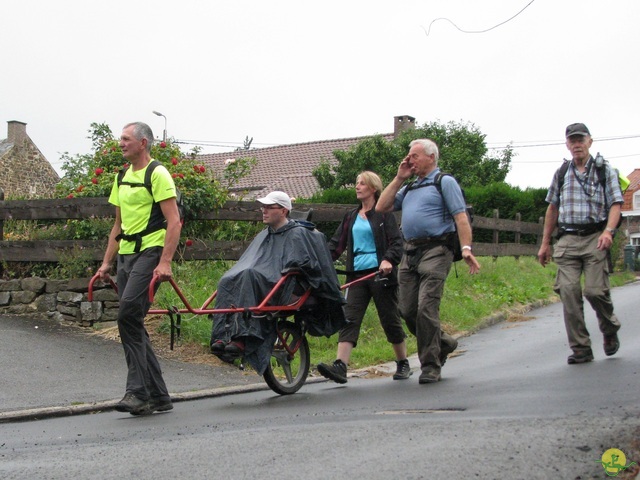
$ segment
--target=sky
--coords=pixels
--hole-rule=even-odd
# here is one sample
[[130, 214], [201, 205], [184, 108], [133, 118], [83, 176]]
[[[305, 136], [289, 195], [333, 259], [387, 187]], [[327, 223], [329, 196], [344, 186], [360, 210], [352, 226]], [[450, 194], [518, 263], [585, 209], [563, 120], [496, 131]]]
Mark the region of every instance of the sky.
[[[518, 187], [548, 188], [555, 168], [569, 155], [564, 144], [564, 127], [577, 121], [587, 124], [594, 139], [592, 154], [599, 152], [624, 174], [640, 167], [640, 64], [638, 60], [640, 4], [637, 0], [328, 0], [319, 3], [289, 0], [126, 0], [25, 0], [0, 3], [2, 72], [0, 76], [0, 138], [6, 138], [6, 121], [16, 120], [27, 123], [27, 133], [58, 172], [62, 172], [61, 153], [83, 154], [92, 152], [88, 132], [92, 122], [107, 123], [117, 136], [128, 121], [148, 122], [157, 137], [162, 137], [165, 123], [168, 136], [179, 141], [203, 143], [203, 154], [235, 150], [248, 135], [254, 148], [393, 132], [393, 116], [411, 115], [419, 125], [434, 121], [472, 123], [484, 134], [489, 148], [502, 148], [511, 143], [516, 154], [506, 181]], [[183, 144], [185, 152], [194, 145]]]

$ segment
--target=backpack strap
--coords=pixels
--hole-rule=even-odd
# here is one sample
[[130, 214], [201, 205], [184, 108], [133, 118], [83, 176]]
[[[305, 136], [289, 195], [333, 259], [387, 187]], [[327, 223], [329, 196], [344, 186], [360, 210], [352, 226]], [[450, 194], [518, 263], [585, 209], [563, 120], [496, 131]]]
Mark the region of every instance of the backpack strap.
[[557, 180], [557, 185], [558, 195], [560, 196], [566, 175], [569, 168], [570, 162], [569, 160], [564, 160], [562, 165], [559, 168], [557, 172], [558, 173]]
[[[453, 176], [448, 173], [438, 172], [433, 182], [425, 183], [416, 186], [414, 182], [406, 187], [406, 192], [424, 187], [435, 186], [443, 201], [444, 206], [451, 216], [450, 210], [446, 204], [446, 200], [443, 194], [441, 182], [444, 176]], [[443, 222], [446, 217], [446, 213], [443, 208]]]
[[[607, 174], [606, 161], [604, 161], [599, 165], [594, 157], [593, 165], [596, 170], [598, 181], [602, 188], [606, 191]], [[557, 185], [558, 195], [560, 196], [567, 172], [571, 163], [571, 160], [565, 160], [558, 170]]]
[[148, 190], [149, 194], [153, 197], [152, 184], [151, 177], [155, 168], [159, 166], [160, 162], [156, 160], [152, 160], [148, 165], [145, 172], [144, 183], [124, 181], [123, 179], [129, 166], [122, 169], [118, 172], [118, 179], [117, 183], [119, 188], [122, 185], [127, 185], [133, 187], [144, 187]]
[[[442, 182], [442, 178], [446, 175], [451, 176], [451, 174], [440, 172], [439, 172], [434, 180], [434, 183], [441, 197], [442, 197], [443, 203], [445, 207], [449, 212], [453, 219], [453, 217], [449, 208], [446, 202], [446, 199], [443, 194], [441, 182]], [[443, 220], [444, 222], [446, 216], [444, 210], [443, 211]]]
[[[144, 185], [147, 189], [153, 198], [152, 183], [151, 178], [154, 171], [160, 164], [160, 161], [154, 160], [149, 163], [145, 172]], [[154, 202], [155, 204], [155, 199]]]

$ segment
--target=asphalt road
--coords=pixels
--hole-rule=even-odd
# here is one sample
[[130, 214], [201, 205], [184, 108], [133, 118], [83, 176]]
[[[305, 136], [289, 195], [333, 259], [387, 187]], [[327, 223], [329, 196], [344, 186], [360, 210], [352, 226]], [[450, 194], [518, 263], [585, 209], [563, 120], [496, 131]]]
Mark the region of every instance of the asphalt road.
[[[121, 344], [101, 337], [87, 333], [87, 329], [61, 325], [54, 321], [31, 318], [27, 316], [0, 315], [0, 422], [4, 416], [11, 418], [11, 412], [31, 410], [42, 413], [49, 408], [65, 407], [82, 404], [89, 404], [87, 410], [91, 410], [91, 404], [98, 403], [112, 404], [124, 395], [127, 371]], [[192, 364], [162, 359], [161, 363], [165, 380], [171, 393], [182, 393], [258, 384], [263, 385], [262, 378], [252, 373], [241, 374], [235, 366], [213, 366]]]
[[0, 479], [43, 478], [175, 478], [382, 479], [395, 478], [418, 479], [571, 479], [608, 478], [599, 462], [605, 450], [616, 447], [629, 455], [627, 462], [640, 462], [640, 381], [640, 328], [637, 318], [640, 283], [614, 289], [614, 302], [622, 323], [620, 352], [614, 357], [604, 356], [594, 314], [587, 305], [588, 321], [594, 344], [595, 362], [572, 366], [565, 364], [568, 351], [559, 303], [535, 310], [528, 321], [499, 324], [461, 340], [459, 356], [450, 359], [443, 370], [443, 381], [433, 385], [418, 385], [417, 373], [408, 381], [394, 381], [387, 377], [375, 379], [351, 379], [345, 387], [330, 383], [307, 384], [294, 396], [280, 396], [266, 390], [178, 403], [172, 412], [137, 418], [112, 411], [97, 414], [0, 425]]

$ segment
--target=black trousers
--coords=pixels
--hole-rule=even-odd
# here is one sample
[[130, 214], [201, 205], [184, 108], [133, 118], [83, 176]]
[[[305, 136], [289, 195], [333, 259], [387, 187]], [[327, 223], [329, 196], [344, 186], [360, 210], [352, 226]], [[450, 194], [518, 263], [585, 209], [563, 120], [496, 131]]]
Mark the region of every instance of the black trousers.
[[347, 304], [344, 308], [345, 314], [348, 323], [339, 333], [339, 342], [352, 342], [355, 348], [359, 337], [362, 321], [370, 301], [373, 298], [380, 321], [389, 343], [394, 344], [402, 343], [406, 336], [398, 309], [398, 301], [397, 284], [387, 286], [385, 282], [376, 282], [373, 278], [358, 283], [348, 288], [346, 294]]
[[159, 363], [155, 355], [147, 332], [144, 325], [144, 319], [150, 307], [148, 293], [154, 270], [158, 264], [162, 253], [162, 247], [153, 247], [136, 254], [118, 255], [117, 282], [119, 298], [118, 326], [128, 369], [126, 385], [126, 392], [131, 393], [140, 399], [147, 400], [151, 397], [156, 398], [168, 398], [169, 396], [161, 371]]

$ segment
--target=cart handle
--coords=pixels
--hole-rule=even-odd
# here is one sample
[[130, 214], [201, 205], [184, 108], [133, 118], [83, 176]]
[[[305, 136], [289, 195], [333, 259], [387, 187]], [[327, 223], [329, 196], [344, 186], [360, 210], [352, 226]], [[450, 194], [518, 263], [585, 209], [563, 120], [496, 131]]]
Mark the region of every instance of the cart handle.
[[[345, 284], [340, 287], [341, 290], [344, 290], [355, 284], [369, 279], [380, 275], [380, 271], [376, 271], [369, 274], [359, 278], [351, 282]], [[379, 280], [386, 280], [383, 278]]]
[[[244, 308], [236, 307], [221, 309], [205, 309], [214, 300], [217, 295], [217, 290], [209, 297], [202, 307], [198, 309], [191, 306], [173, 278], [168, 280], [186, 308], [186, 311], [193, 314], [221, 314], [242, 312], [248, 310], [252, 312], [267, 311], [294, 310], [300, 307], [307, 300], [310, 295], [310, 290], [308, 290], [295, 302], [286, 306], [267, 306], [267, 304], [279, 290], [287, 279], [292, 276], [299, 275], [300, 272], [292, 269], [284, 273], [269, 293], [258, 306]], [[149, 289], [149, 301], [153, 304], [155, 295], [156, 285], [159, 281], [159, 277], [153, 276]], [[150, 313], [167, 313], [163, 311], [154, 311], [150, 310]], [[179, 312], [185, 312], [181, 308]]]
[[[99, 273], [96, 273], [90, 280], [88, 286], [88, 301], [91, 302], [93, 301], [93, 286], [96, 281], [100, 279]], [[110, 276], [109, 278], [109, 282], [112, 288], [117, 292], [118, 292], [118, 290], [117, 286]]]

